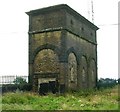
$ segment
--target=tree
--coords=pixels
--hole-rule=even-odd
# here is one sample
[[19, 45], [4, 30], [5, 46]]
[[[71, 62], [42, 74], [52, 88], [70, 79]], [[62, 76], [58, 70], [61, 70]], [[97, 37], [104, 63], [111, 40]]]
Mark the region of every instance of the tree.
[[120, 77], [118, 80], [118, 84], [120, 84]]
[[16, 79], [12, 82], [15, 84], [26, 84], [27, 83], [25, 79], [21, 77], [16, 77]]
[[100, 87], [104, 88], [113, 87], [117, 84], [117, 80], [115, 79], [106, 78], [104, 79], [105, 78], [100, 78], [97, 84], [98, 88], [102, 88]]

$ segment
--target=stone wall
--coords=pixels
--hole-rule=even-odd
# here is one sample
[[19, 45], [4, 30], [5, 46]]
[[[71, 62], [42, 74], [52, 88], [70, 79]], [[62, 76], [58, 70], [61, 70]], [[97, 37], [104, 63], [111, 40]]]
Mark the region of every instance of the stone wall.
[[47, 80], [48, 84], [51, 80], [58, 81], [60, 87], [64, 85], [66, 90], [76, 90], [89, 88], [93, 88], [96, 86], [97, 76], [97, 50], [96, 33], [97, 27], [87, 20], [82, 16], [66, 5], [57, 5], [59, 6], [50, 7], [36, 10], [28, 12], [29, 18], [29, 71], [29, 75], [30, 77], [29, 82], [32, 83], [34, 91], [38, 91], [39, 86], [40, 88], [40, 83], [46, 82]]

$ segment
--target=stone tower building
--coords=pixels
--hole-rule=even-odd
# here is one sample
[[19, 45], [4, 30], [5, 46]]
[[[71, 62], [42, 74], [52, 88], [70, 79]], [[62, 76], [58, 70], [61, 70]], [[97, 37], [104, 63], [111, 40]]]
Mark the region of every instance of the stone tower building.
[[61, 89], [65, 88], [65, 90], [77, 90], [89, 88], [93, 88], [96, 86], [97, 76], [97, 49], [96, 32], [99, 28], [93, 24], [74, 10], [67, 5], [65, 4], [60, 4], [62, 5], [58, 5], [40, 9], [34, 10], [26, 13], [29, 15], [29, 81], [33, 86], [33, 90], [37, 92], [43, 84], [54, 82], [58, 81], [57, 82], [59, 85], [59, 89]]

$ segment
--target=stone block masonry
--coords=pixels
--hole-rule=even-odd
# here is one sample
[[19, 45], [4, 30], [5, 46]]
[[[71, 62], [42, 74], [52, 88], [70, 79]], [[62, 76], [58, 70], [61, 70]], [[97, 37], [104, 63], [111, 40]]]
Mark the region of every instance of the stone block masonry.
[[[73, 90], [78, 90], [83, 89], [92, 88], [96, 87], [97, 77], [97, 45], [96, 32], [99, 28], [93, 24], [74, 10], [67, 5], [66, 4], [62, 4], [58, 5], [35, 10], [26, 13], [29, 15], [29, 81], [33, 86], [33, 90], [37, 92], [41, 89], [42, 91], [43, 89], [40, 85], [48, 83], [49, 85], [52, 81], [56, 82], [52, 84], [55, 88], [56, 86], [58, 91]], [[58, 84], [60, 86], [53, 85], [54, 84]]]

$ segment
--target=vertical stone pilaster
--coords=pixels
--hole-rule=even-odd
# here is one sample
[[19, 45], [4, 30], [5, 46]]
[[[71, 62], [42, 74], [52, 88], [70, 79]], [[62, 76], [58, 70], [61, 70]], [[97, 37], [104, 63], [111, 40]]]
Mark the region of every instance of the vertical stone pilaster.
[[59, 79], [59, 83], [60, 85], [64, 85], [66, 89], [67, 85], [67, 80], [66, 79], [67, 75], [67, 71], [68, 67], [67, 69], [68, 65], [66, 62], [61, 62], [60, 65], [60, 70]]
[[33, 90], [34, 92], [38, 92], [38, 77], [34, 76], [33, 79], [34, 79], [33, 82]]
[[80, 65], [78, 65], [77, 70], [77, 85], [78, 89], [81, 89], [81, 80], [82, 82], [80, 70]]
[[60, 84], [65, 84], [65, 77], [67, 74], [67, 63], [61, 62], [60, 65], [60, 75], [59, 76]]
[[33, 82], [33, 64], [31, 63], [29, 63], [29, 83], [32, 84]]

